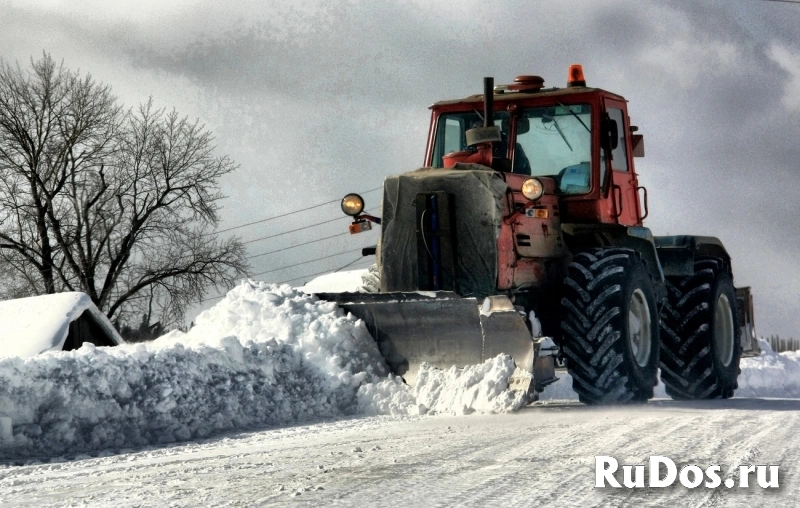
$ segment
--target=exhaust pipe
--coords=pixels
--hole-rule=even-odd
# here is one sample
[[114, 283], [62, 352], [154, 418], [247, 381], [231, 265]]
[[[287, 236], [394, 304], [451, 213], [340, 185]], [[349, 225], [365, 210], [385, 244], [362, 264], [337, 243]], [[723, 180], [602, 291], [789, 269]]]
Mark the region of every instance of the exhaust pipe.
[[[494, 126], [493, 117], [494, 81], [492, 77], [484, 77], [484, 102], [483, 127], [478, 127], [467, 130], [465, 134], [466, 138], [467, 146], [473, 146], [502, 141], [500, 127]], [[481, 158], [462, 161], [476, 163], [491, 167], [491, 145], [488, 145], [482, 149], [488, 154]]]
[[493, 126], [493, 95], [494, 83], [493, 77], [484, 77], [484, 127], [488, 127]]

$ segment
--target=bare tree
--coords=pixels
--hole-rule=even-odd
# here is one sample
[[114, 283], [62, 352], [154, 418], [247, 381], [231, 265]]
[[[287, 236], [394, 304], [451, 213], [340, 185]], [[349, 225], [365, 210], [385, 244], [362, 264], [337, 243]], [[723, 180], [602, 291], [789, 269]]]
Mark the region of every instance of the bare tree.
[[49, 55], [31, 63], [30, 72], [4, 62], [0, 68], [0, 264], [2, 289], [8, 296], [83, 290], [110, 318], [124, 321], [131, 312], [136, 323], [143, 316], [173, 323], [181, 321], [187, 306], [202, 299], [208, 289], [231, 286], [247, 269], [243, 246], [238, 239], [220, 240], [213, 232], [218, 223], [219, 178], [237, 168], [230, 158], [214, 156], [213, 136], [198, 122], [153, 107], [152, 100], [131, 111], [122, 111], [109, 87], [56, 64]]

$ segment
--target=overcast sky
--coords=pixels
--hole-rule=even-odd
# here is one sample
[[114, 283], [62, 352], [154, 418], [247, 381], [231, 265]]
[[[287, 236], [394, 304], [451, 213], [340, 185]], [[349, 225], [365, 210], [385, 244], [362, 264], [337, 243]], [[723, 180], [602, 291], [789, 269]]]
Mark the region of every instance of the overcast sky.
[[[494, 76], [496, 83], [507, 83], [520, 74], [540, 74], [549, 86], [564, 86], [569, 63], [582, 63], [588, 84], [617, 92], [628, 99], [631, 118], [645, 136], [647, 157], [635, 160], [641, 181], [650, 191], [650, 216], [645, 223], [656, 234], [698, 234], [719, 236], [732, 254], [736, 285], [752, 285], [756, 300], [756, 322], [759, 333], [800, 337], [800, 38], [800, 5], [759, 0], [607, 1], [522, 0], [489, 3], [482, 0], [380, 2], [375, 0], [331, 1], [49, 0], [0, 0], [0, 57], [24, 63], [44, 52], [111, 85], [122, 102], [131, 107], [152, 96], [156, 103], [202, 121], [215, 133], [219, 151], [236, 159], [241, 168], [222, 182], [224, 192], [223, 229], [381, 186], [384, 177], [422, 165], [431, 102], [482, 92], [482, 76]], [[250, 260], [255, 273], [375, 244], [376, 232], [353, 237], [345, 236]], [[235, 230], [246, 241], [338, 217], [339, 205], [331, 204], [298, 215]], [[346, 231], [346, 219], [247, 245], [253, 255]], [[255, 278], [276, 282], [343, 266], [359, 256], [351, 252]], [[368, 208], [379, 205], [379, 192], [365, 195]]]

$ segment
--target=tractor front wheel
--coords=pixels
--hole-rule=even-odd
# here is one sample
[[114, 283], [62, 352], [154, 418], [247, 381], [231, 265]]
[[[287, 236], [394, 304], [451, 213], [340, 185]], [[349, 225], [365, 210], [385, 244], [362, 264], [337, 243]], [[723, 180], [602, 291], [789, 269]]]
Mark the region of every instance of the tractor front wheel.
[[562, 301], [562, 343], [568, 370], [573, 380], [573, 387], [582, 402], [590, 404], [645, 402], [652, 397], [657, 375], [660, 343], [659, 322], [652, 282], [643, 262], [636, 251], [623, 248], [599, 248], [577, 253], [569, 266]]

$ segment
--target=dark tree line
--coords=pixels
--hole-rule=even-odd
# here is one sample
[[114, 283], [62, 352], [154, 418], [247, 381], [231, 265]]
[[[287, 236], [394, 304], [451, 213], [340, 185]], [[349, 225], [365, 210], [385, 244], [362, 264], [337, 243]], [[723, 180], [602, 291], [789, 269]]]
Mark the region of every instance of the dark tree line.
[[174, 324], [182, 322], [187, 306], [200, 301], [209, 289], [231, 287], [247, 270], [243, 246], [238, 239], [221, 240], [214, 232], [219, 220], [219, 179], [237, 168], [228, 157], [215, 155], [212, 135], [204, 126], [173, 111], [154, 108], [152, 100], [128, 111], [122, 107], [108, 86], [64, 67], [46, 54], [26, 68], [0, 60], [0, 298], [11, 298], [67, 291], [84, 291], [112, 320], [141, 328], [155, 322]]

